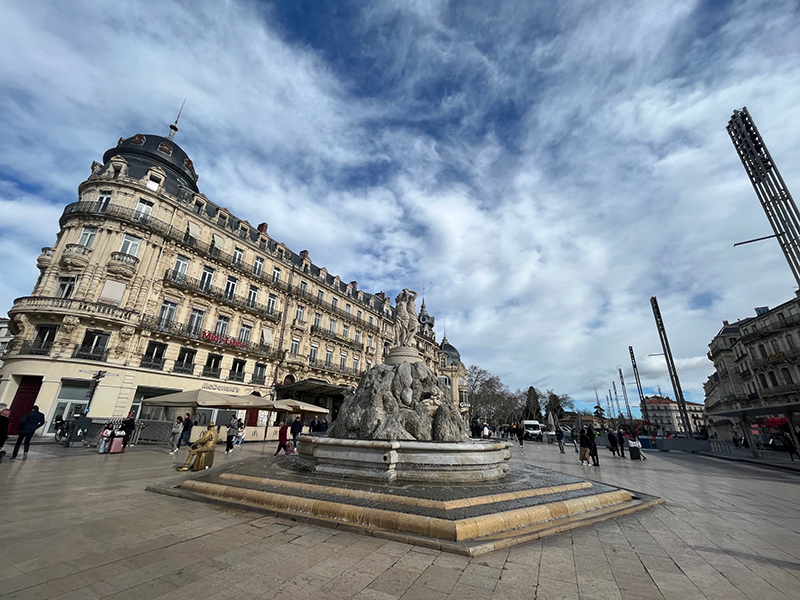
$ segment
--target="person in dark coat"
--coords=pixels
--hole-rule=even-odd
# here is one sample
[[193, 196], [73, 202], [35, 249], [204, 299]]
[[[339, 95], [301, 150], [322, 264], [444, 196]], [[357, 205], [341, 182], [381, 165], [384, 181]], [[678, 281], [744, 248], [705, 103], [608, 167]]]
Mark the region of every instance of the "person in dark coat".
[[319, 432], [320, 430], [321, 422], [320, 422], [318, 417], [315, 415], [313, 420], [310, 426], [310, 431], [313, 432]]
[[565, 453], [564, 444], [564, 434], [561, 428], [559, 427], [556, 431], [556, 438], [558, 442], [560, 450], [560, 453]]
[[618, 447], [618, 442], [617, 438], [616, 433], [609, 429], [607, 433], [608, 446], [613, 456], [617, 456], [619, 450]]
[[23, 460], [27, 459], [30, 443], [35, 431], [45, 423], [45, 416], [38, 410], [38, 406], [34, 405], [29, 413], [22, 417], [18, 430], [18, 436], [11, 459], [16, 459], [20, 447], [24, 442], [24, 451]]
[[591, 442], [589, 436], [585, 427], [581, 429], [581, 430], [578, 436], [579, 445], [580, 449], [579, 457], [582, 464], [588, 466], [590, 460]]
[[178, 442], [177, 448], [179, 449], [182, 442], [186, 446], [190, 446], [190, 439], [192, 430], [194, 423], [190, 417], [190, 413], [185, 413], [185, 415], [182, 426], [182, 432]]
[[301, 417], [298, 416], [292, 424], [290, 430], [292, 435], [293, 441], [293, 448], [297, 448], [297, 438], [300, 433], [302, 433], [303, 427]]
[[132, 409], [128, 415], [126, 419], [122, 423], [121, 428], [124, 434], [122, 452], [124, 453], [132, 438], [136, 425], [135, 413]]
[[793, 455], [798, 455], [798, 459], [800, 459], [800, 454], [798, 454], [797, 449], [791, 436], [789, 433], [784, 433], [784, 446], [789, 454], [792, 461], [794, 461]]
[[592, 425], [588, 425], [587, 430], [587, 434], [589, 438], [590, 444], [590, 455], [592, 462], [592, 466], [599, 466], [599, 461], [597, 445], [596, 440], [596, 433], [594, 430]]
[[327, 418], [323, 418], [321, 422], [319, 431], [323, 433], [327, 432], [329, 425], [326, 419]]
[[622, 429], [620, 428], [617, 432], [617, 439], [619, 452], [621, 457], [624, 458], [625, 456], [624, 451], [625, 441], [625, 437]]

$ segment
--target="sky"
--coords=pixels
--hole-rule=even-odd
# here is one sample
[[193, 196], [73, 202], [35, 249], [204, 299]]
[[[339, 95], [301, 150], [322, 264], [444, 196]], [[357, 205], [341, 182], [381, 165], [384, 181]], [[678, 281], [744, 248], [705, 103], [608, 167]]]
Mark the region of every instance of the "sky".
[[645, 393], [672, 393], [660, 348], [649, 299], [657, 296], [687, 400], [703, 402], [703, 383], [714, 369], [705, 352], [723, 322], [753, 315], [755, 306], [773, 306], [791, 299], [796, 284], [774, 239], [735, 248], [734, 243], [772, 233], [725, 129], [733, 110], [747, 106], [790, 190], [800, 193], [800, 3], [787, 1], [709, 2], [675, 0], [640, 2], [422, 1], [150, 2], [72, 2], [0, 3], [0, 254], [3, 258], [0, 311], [33, 290], [39, 249], [54, 244], [60, 214], [106, 149], [137, 132], [164, 135], [185, 98], [177, 141], [193, 160], [202, 193], [250, 223], [268, 222], [270, 235], [364, 290], [395, 295], [404, 287], [424, 291], [427, 307], [467, 365], [476, 364], [500, 376], [512, 388], [540, 387], [571, 395], [580, 409], [594, 405], [595, 386], [602, 400], [622, 367], [633, 406], [638, 406], [627, 346], [635, 348]]

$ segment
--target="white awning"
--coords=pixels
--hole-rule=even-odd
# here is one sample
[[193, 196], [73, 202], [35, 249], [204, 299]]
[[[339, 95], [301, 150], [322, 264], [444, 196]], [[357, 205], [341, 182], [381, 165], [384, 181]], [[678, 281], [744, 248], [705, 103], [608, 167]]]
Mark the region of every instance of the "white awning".
[[188, 221], [188, 228], [189, 234], [192, 238], [199, 239], [200, 235], [200, 229], [199, 225], [193, 222]]
[[99, 298], [99, 302], [119, 305], [126, 289], [126, 284], [112, 280], [106, 280], [105, 282]]
[[218, 234], [212, 234], [212, 237], [214, 246], [220, 250], [224, 250], [225, 244], [225, 238]]

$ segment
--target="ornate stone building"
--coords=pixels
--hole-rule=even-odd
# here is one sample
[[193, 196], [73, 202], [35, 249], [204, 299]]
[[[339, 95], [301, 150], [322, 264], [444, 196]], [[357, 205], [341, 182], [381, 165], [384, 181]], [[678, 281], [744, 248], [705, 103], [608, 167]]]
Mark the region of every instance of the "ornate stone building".
[[[733, 322], [723, 321], [723, 326], [709, 345], [708, 357], [714, 364], [715, 371], [704, 384], [706, 411], [713, 429], [718, 429], [721, 437], [727, 439], [732, 435], [739, 436], [743, 434], [749, 437], [769, 423], [784, 423], [780, 428], [797, 436], [797, 425], [800, 412], [800, 298], [796, 297], [770, 310], [766, 307], [756, 309], [756, 316]], [[717, 428], [714, 423], [726, 426]]]
[[[649, 396], [644, 399], [647, 406], [649, 421], [657, 426], [659, 434], [672, 434], [685, 435], [686, 431], [683, 424], [677, 402], [665, 396]], [[705, 425], [704, 405], [692, 402], [686, 401], [686, 408], [694, 433]]]
[[[370, 294], [313, 263], [307, 251], [295, 252], [269, 236], [266, 222], [254, 226], [211, 201], [199, 191], [194, 164], [173, 138], [177, 128], [174, 124], [168, 137], [138, 134], [120, 141], [92, 166], [89, 178], [78, 186], [78, 201], [65, 207], [54, 247], [44, 249], [36, 262], [41, 274], [30, 297], [18, 298], [9, 313], [15, 338], [0, 374], [0, 401], [12, 406], [12, 427], [35, 402], [48, 418], [44, 432], [52, 434], [55, 415], [70, 415], [86, 406], [86, 395], [93, 370], [108, 371], [97, 387], [91, 407], [90, 417], [122, 417], [131, 408], [139, 412], [142, 399], [177, 391], [201, 388], [235, 394], [276, 394], [278, 399], [293, 397], [327, 407], [334, 418], [344, 394], [372, 364], [379, 363], [394, 341], [394, 309], [384, 293]], [[449, 357], [442, 372], [455, 383], [448, 347], [437, 346], [432, 319], [423, 306], [416, 343], [429, 366], [439, 374], [440, 356]], [[147, 407], [143, 416], [156, 420], [172, 418], [168, 412]], [[262, 424], [267, 415], [249, 414], [250, 425]], [[452, 383], [453, 399], [458, 402], [459, 384]]]

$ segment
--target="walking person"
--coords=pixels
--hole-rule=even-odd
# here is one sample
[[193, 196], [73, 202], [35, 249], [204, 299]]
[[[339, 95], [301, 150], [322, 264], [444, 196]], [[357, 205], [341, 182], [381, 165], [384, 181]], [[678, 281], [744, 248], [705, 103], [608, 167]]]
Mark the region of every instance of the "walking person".
[[607, 429], [607, 434], [608, 446], [612, 454], [615, 458], [618, 454], [618, 442], [616, 434], [611, 429]]
[[302, 431], [303, 427], [302, 421], [300, 416], [297, 416], [295, 420], [292, 424], [290, 430], [292, 435], [293, 441], [293, 451], [297, 446], [297, 438]]
[[10, 412], [5, 403], [0, 403], [0, 463], [7, 452], [2, 449], [8, 437], [8, 429], [10, 422], [10, 417], [9, 419]]
[[238, 419], [237, 424], [237, 433], [236, 437], [234, 441], [234, 447], [241, 447], [244, 438], [246, 433], [246, 428], [244, 423], [242, 419]]
[[556, 438], [560, 449], [560, 453], [565, 453], [564, 444], [564, 435], [563, 430], [559, 427], [556, 431]]
[[22, 417], [18, 430], [18, 435], [12, 455], [10, 459], [16, 459], [20, 447], [24, 442], [24, 449], [23, 460], [27, 459], [30, 443], [35, 431], [45, 423], [45, 416], [39, 411], [38, 406], [34, 405], [29, 413]]
[[620, 455], [623, 458], [625, 458], [624, 447], [626, 442], [624, 433], [622, 429], [623, 428], [619, 428], [617, 432], [617, 439]]
[[136, 426], [135, 411], [131, 410], [128, 415], [126, 419], [122, 423], [121, 428], [124, 433], [122, 453], [124, 453], [132, 438]]
[[278, 441], [279, 443], [276, 452], [274, 456], [277, 456], [282, 449], [286, 455], [291, 454], [287, 446], [288, 434], [288, 426], [286, 426], [285, 422], [281, 421], [279, 424], [279, 434]]
[[580, 449], [579, 454], [580, 461], [582, 465], [589, 466], [590, 462], [591, 441], [585, 427], [583, 428], [578, 436]]
[[574, 427], [571, 431], [571, 438], [575, 448], [575, 452], [578, 453], [579, 451], [579, 443], [578, 445], [579, 438], [579, 434], [578, 432]]
[[169, 443], [171, 450], [168, 454], [173, 454], [178, 451], [178, 447], [183, 430], [183, 419], [181, 416], [177, 416], [175, 421], [172, 426]]
[[788, 433], [784, 433], [784, 445], [792, 461], [794, 461], [793, 455], [798, 455], [798, 459], [800, 459], [800, 454], [798, 454], [796, 445], [792, 439], [791, 435]]
[[598, 450], [596, 440], [597, 436], [595, 431], [592, 425], [587, 426], [587, 435], [589, 439], [590, 443], [590, 457], [592, 461], [592, 466], [599, 466], [599, 461]]
[[323, 417], [320, 427], [319, 431], [322, 433], [326, 433], [328, 429], [329, 425], [325, 417], [324, 419]]
[[515, 422], [511, 429], [512, 436], [517, 437], [520, 447], [523, 447], [524, 429], [525, 428], [521, 427]]
[[231, 419], [227, 428], [226, 436], [226, 448], [225, 453], [228, 454], [232, 452], [234, 448], [234, 440], [237, 434], [238, 430], [238, 422], [235, 417], [231, 417]]
[[194, 423], [190, 417], [190, 413], [185, 413], [183, 420], [182, 427], [182, 432], [180, 437], [176, 449], [179, 449], [182, 443], [187, 446], [191, 445], [190, 444], [190, 439], [192, 430]]

